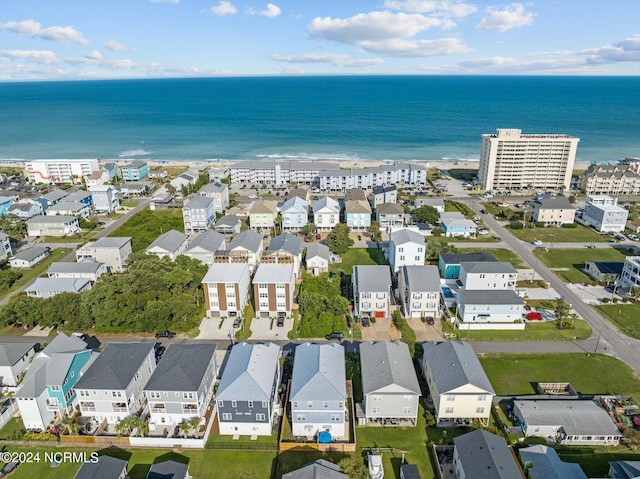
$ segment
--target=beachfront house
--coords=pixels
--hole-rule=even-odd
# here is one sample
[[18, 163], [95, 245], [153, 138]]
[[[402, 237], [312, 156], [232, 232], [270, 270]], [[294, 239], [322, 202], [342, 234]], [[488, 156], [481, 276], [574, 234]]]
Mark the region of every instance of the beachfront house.
[[314, 223], [319, 231], [328, 231], [333, 229], [340, 221], [340, 207], [338, 201], [330, 197], [322, 197], [314, 202], [313, 207], [313, 213]]
[[213, 264], [216, 251], [226, 249], [226, 240], [224, 235], [212, 230], [208, 230], [199, 234], [189, 242], [188, 248], [185, 250], [184, 255], [200, 261], [204, 264], [209, 265]]
[[282, 229], [294, 230], [298, 230], [308, 223], [308, 211], [309, 207], [308, 202], [296, 196], [293, 196], [284, 203], [281, 208], [282, 224]]
[[395, 275], [402, 266], [417, 265], [424, 265], [425, 261], [425, 242], [423, 236], [416, 232], [405, 228], [391, 232], [389, 236], [389, 246], [388, 252], [391, 269]]
[[0, 387], [7, 386], [16, 386], [20, 376], [26, 370], [34, 356], [36, 343], [0, 343]]
[[105, 420], [110, 424], [116, 424], [122, 419], [134, 414], [142, 409], [146, 403], [143, 388], [148, 381], [156, 367], [155, 352], [155, 346], [153, 342], [138, 342], [124, 343], [110, 342], [82, 376], [75, 386], [75, 391], [78, 396], [81, 415], [90, 417], [100, 422]]
[[9, 259], [9, 265], [13, 268], [19, 269], [22, 268], [31, 268], [49, 256], [51, 249], [45, 246], [33, 246], [35, 247], [28, 248], [21, 251]]
[[271, 436], [279, 408], [278, 399], [278, 388], [280, 383], [281, 373], [279, 360], [280, 354], [280, 347], [273, 343], [260, 344], [241, 342], [234, 345], [231, 349], [217, 391], [216, 396], [220, 435], [229, 435]]
[[214, 204], [215, 212], [217, 213], [221, 213], [229, 206], [229, 190], [227, 185], [216, 181], [203, 186], [198, 192], [198, 194], [212, 199]]
[[261, 263], [258, 267], [252, 280], [253, 288], [254, 305], [256, 318], [270, 318], [274, 317], [287, 318], [291, 316], [295, 286], [294, 263]]
[[360, 361], [362, 382], [363, 404], [366, 421], [378, 422], [382, 424], [395, 424], [415, 426], [416, 424], [421, 392], [418, 380], [407, 344], [399, 341], [368, 341], [360, 343]]
[[234, 316], [243, 315], [244, 309], [248, 302], [248, 295], [250, 287], [250, 277], [248, 263], [233, 263], [229, 264], [219, 263], [215, 263], [210, 266], [208, 271], [202, 281], [205, 301], [205, 311], [208, 317]]
[[145, 180], [149, 175], [149, 170], [148, 163], [143, 161], [133, 161], [126, 164], [121, 167], [121, 178], [126, 182], [132, 182]]
[[314, 242], [307, 245], [305, 259], [307, 272], [311, 273], [312, 275], [317, 276], [328, 271], [331, 255], [329, 248], [323, 244]]
[[[362, 200], [349, 200], [345, 201], [345, 222], [350, 229], [361, 230], [369, 228], [371, 224], [371, 218], [372, 212], [371, 207], [368, 201], [366, 199]], [[352, 191], [363, 191], [361, 190], [349, 190]]]
[[173, 261], [179, 256], [185, 252], [188, 246], [187, 235], [184, 234], [175, 230], [171, 230], [161, 235], [148, 246], [144, 251], [148, 254], [153, 254], [161, 258], [167, 257]]
[[186, 198], [182, 209], [184, 228], [185, 233], [188, 234], [203, 232], [212, 227], [216, 219], [216, 213], [213, 199], [205, 196], [195, 195], [188, 199]]
[[518, 464], [505, 439], [482, 429], [478, 429], [454, 438], [453, 466], [456, 479], [476, 478], [489, 479], [524, 479], [524, 475]]
[[61, 418], [66, 414], [72, 414], [76, 397], [75, 385], [87, 368], [93, 361], [98, 353], [93, 352], [87, 348], [87, 344], [81, 339], [75, 335], [68, 336], [63, 333], [59, 332], [42, 351], [38, 353], [32, 361], [22, 381], [15, 394], [24, 427], [28, 430], [45, 430], [54, 419]]
[[274, 228], [278, 212], [276, 201], [260, 201], [255, 201], [249, 210], [249, 224], [252, 229], [269, 229]]
[[120, 272], [124, 270], [128, 256], [132, 253], [131, 237], [103, 237], [94, 242], [90, 242], [76, 250], [76, 260], [89, 259], [106, 264], [109, 272]]
[[347, 399], [346, 386], [345, 358], [344, 347], [338, 343], [314, 344], [308, 342], [298, 345], [295, 349], [294, 362], [289, 400], [291, 407], [292, 436], [315, 437], [319, 432], [326, 431], [333, 437], [340, 437], [345, 436], [346, 404]]
[[28, 236], [50, 236], [63, 237], [68, 235], [72, 235], [80, 231], [79, 220], [76, 216], [58, 215], [52, 216], [38, 215], [27, 220], [26, 223]]
[[354, 298], [354, 314], [363, 318], [386, 318], [390, 317], [390, 298], [392, 282], [389, 267], [381, 265], [357, 265], [353, 267], [352, 281]]
[[150, 410], [149, 425], [150, 431], [172, 433], [176, 426], [183, 422], [188, 422], [194, 418], [199, 418], [204, 424], [204, 418], [210, 403], [217, 374], [216, 354], [217, 343], [185, 344], [173, 344], [169, 345], [154, 371], [144, 387], [144, 393]]
[[464, 342], [450, 341], [438, 342], [432, 341], [423, 343], [423, 351], [422, 370], [428, 386], [431, 399], [434, 405], [436, 418], [440, 426], [452, 425], [454, 422], [478, 420], [484, 424], [488, 424], [491, 412], [492, 400], [495, 394], [490, 382], [470, 344]]
[[441, 305], [441, 294], [440, 279], [437, 267], [432, 265], [417, 265], [415, 266], [403, 266], [399, 269], [398, 276], [398, 290], [400, 297], [403, 316], [407, 318], [426, 318], [430, 317], [435, 319], [440, 317]]

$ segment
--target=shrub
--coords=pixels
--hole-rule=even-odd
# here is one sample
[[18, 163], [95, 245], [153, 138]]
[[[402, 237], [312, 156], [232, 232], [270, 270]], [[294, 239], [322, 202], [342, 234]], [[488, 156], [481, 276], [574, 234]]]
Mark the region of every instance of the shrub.
[[444, 230], [440, 227], [436, 227], [432, 229], [432, 235], [435, 236], [441, 236], [443, 233], [444, 235]]
[[545, 226], [544, 222], [535, 222], [535, 226], [539, 228], [541, 228], [545, 227]]
[[512, 229], [523, 229], [523, 223], [519, 221], [512, 221], [509, 226], [511, 230]]
[[28, 441], [57, 441], [58, 439], [56, 435], [51, 434], [47, 432], [42, 432], [36, 433], [32, 432], [28, 432], [23, 436], [23, 440]]
[[577, 228], [577, 223], [563, 223], [562, 226], [562, 228]]
[[612, 300], [613, 303], [617, 303], [619, 301], [617, 297], [614, 297]]
[[602, 298], [601, 301], [602, 303], [606, 303], [605, 304], [610, 302], [610, 299], [605, 297], [606, 298]]

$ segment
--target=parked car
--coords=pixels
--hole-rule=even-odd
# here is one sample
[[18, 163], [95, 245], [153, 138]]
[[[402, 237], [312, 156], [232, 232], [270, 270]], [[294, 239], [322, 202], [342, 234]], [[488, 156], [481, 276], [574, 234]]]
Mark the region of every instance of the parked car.
[[640, 239], [637, 235], [633, 234], [629, 234], [628, 236], [629, 240], [636, 241], [638, 241]]
[[233, 324], [233, 328], [236, 329], [240, 328], [242, 324], [243, 320], [243, 318], [242, 317], [238, 317], [234, 320]]
[[340, 340], [344, 339], [344, 337], [343, 333], [339, 332], [333, 332], [329, 334], [324, 337], [328, 340], [333, 340], [335, 339]]
[[527, 319], [531, 321], [538, 321], [543, 319], [541, 314], [537, 312], [529, 312], [527, 315]]
[[434, 317], [428, 316], [426, 319], [427, 324], [430, 325], [434, 325], [435, 323]]
[[482, 214], [488, 214], [488, 210], [484, 209], [481, 209], [480, 212]]
[[542, 246], [543, 244], [544, 243], [540, 240], [533, 240], [532, 243], [534, 246]]
[[171, 339], [175, 337], [177, 333], [166, 330], [167, 331], [160, 332], [155, 335], [156, 339], [167, 338], [167, 339]]
[[156, 360], [159, 360], [165, 352], [166, 351], [166, 347], [162, 346], [160, 346], [156, 349], [155, 354]]
[[278, 327], [283, 327], [285, 322], [285, 317], [283, 316], [279, 316], [277, 319], [277, 323], [276, 323]]
[[525, 305], [524, 308], [524, 310], [528, 312], [531, 311], [531, 306], [527, 305]]
[[370, 325], [370, 319], [366, 317], [363, 317], [361, 321], [363, 327], [369, 327]]
[[596, 245], [594, 244], [587, 244], [586, 247], [590, 249], [592, 249], [596, 248]]

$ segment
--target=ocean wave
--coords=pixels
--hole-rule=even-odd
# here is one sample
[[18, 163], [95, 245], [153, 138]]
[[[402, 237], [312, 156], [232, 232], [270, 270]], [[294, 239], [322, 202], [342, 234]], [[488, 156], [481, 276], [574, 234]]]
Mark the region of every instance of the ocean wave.
[[150, 155], [153, 153], [152, 152], [144, 150], [145, 149], [133, 149], [135, 150], [130, 150], [124, 151], [118, 154], [118, 157], [122, 158], [124, 157], [141, 156], [145, 156]]

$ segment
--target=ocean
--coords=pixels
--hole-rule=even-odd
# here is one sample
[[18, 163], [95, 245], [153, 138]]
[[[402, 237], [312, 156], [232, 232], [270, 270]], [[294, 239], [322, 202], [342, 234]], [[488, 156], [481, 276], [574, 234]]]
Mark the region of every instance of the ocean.
[[623, 156], [640, 156], [640, 77], [394, 76], [303, 76], [299, 77], [259, 77], [0, 83], [0, 159], [79, 158], [170, 160], [234, 160], [271, 158], [312, 159], [319, 158], [373, 160], [478, 160], [482, 133], [494, 133], [497, 128], [520, 128], [525, 133], [561, 133], [580, 137], [577, 158], [582, 161], [613, 162]]

